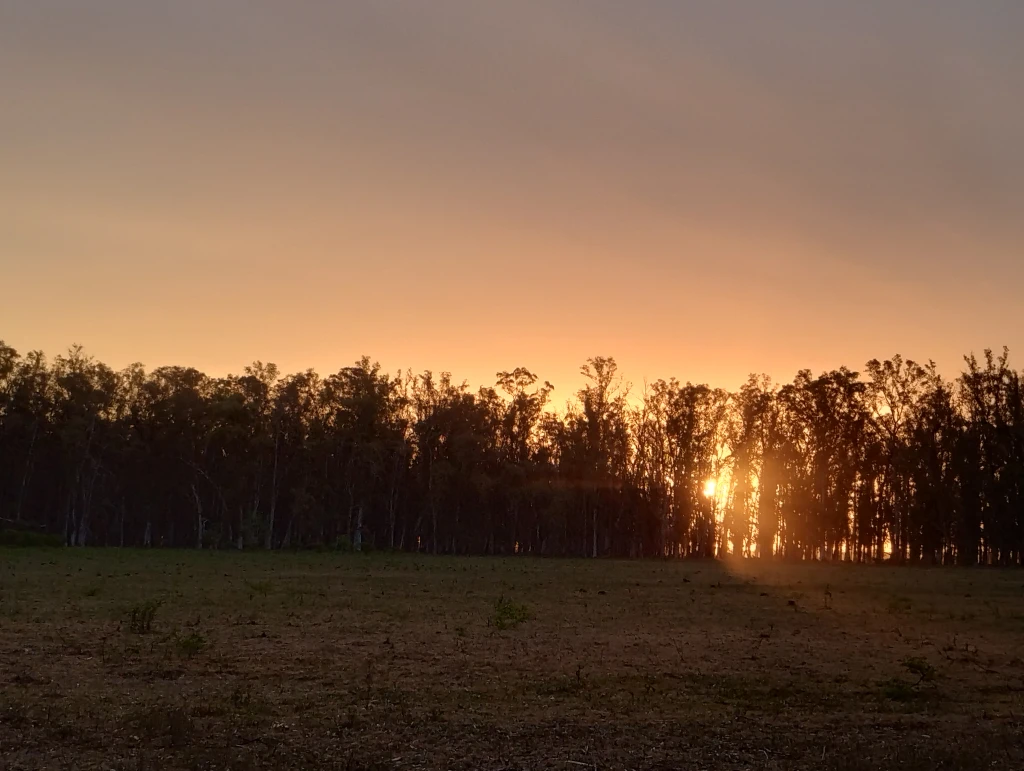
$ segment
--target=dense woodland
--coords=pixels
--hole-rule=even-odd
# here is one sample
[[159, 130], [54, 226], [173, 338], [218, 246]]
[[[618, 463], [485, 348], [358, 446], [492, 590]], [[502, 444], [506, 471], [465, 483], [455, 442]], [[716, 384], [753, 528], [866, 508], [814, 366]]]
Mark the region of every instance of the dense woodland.
[[240, 375], [216, 378], [186, 367], [112, 369], [75, 348], [51, 360], [35, 350], [23, 356], [0, 341], [0, 527], [45, 529], [69, 544], [214, 548], [369, 548], [456, 554], [517, 554], [626, 557], [739, 555], [762, 558], [899, 561], [954, 564], [1020, 564], [1024, 556], [1024, 375], [1009, 368], [1007, 353], [966, 358], [964, 372], [951, 382], [928, 366], [900, 358], [868, 362], [863, 373], [842, 368], [816, 376], [805, 370], [784, 386], [754, 376], [737, 392], [663, 379], [629, 395], [611, 358], [593, 358], [581, 368], [587, 385], [555, 410], [552, 387], [522, 367], [497, 374], [495, 385], [474, 391], [443, 373], [387, 375], [367, 358], [324, 378], [311, 370], [282, 377], [274, 365], [255, 363]]

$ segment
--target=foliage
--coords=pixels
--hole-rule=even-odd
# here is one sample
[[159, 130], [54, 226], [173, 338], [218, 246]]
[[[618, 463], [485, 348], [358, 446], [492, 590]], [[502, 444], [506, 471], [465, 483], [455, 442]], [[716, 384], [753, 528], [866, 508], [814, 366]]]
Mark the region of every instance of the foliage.
[[497, 373], [494, 385], [473, 391], [444, 372], [386, 374], [367, 357], [326, 377], [311, 371], [282, 376], [274, 365], [256, 362], [237, 375], [215, 378], [188, 367], [113, 370], [76, 347], [50, 361], [38, 351], [23, 356], [0, 342], [0, 523], [0, 545], [87, 545], [373, 550], [460, 554], [518, 554], [602, 557], [735, 555], [810, 560], [1017, 564], [1024, 563], [1024, 388], [1006, 353], [966, 357], [964, 372], [949, 382], [935, 368], [900, 357], [866, 362], [863, 373], [842, 367], [816, 375], [805, 369], [784, 385], [756, 375], [735, 392], [671, 379], [654, 381], [632, 398], [611, 357], [593, 357], [580, 369], [585, 383], [558, 413], [548, 409], [554, 388], [523, 367]]
[[513, 628], [530, 619], [531, 613], [525, 605], [516, 603], [509, 599], [502, 597], [495, 602], [491, 621], [493, 626], [500, 630]]
[[273, 589], [273, 584], [268, 580], [262, 580], [258, 581], [247, 581], [246, 586], [252, 595], [258, 594], [264, 597], [268, 596]]
[[920, 695], [913, 685], [897, 678], [893, 678], [880, 683], [882, 692], [887, 699], [898, 702], [908, 702], [917, 699]]
[[183, 656], [190, 659], [193, 658], [207, 648], [208, 643], [205, 637], [197, 631], [192, 631], [187, 635], [175, 637], [175, 645], [179, 653]]
[[918, 676], [918, 683], [927, 682], [934, 680], [936, 676], [936, 669], [924, 659], [920, 657], [909, 657], [903, 660], [902, 665], [910, 674]]
[[0, 547], [22, 547], [26, 548], [57, 547], [64, 546], [61, 537], [50, 534], [22, 530], [8, 529], [0, 531]]
[[132, 607], [128, 613], [128, 628], [131, 633], [140, 635], [151, 633], [156, 613], [159, 608], [164, 602], [161, 600], [150, 600]]

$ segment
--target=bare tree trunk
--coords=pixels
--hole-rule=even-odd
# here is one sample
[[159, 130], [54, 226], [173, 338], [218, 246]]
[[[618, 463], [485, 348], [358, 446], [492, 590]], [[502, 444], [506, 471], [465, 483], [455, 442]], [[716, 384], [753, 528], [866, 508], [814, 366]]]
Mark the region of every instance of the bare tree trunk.
[[23, 504], [28, 482], [30, 476], [34, 452], [34, 448], [38, 431], [38, 421], [34, 421], [33, 426], [33, 430], [27, 455], [16, 509], [15, 522], [21, 522]]
[[269, 511], [267, 529], [264, 542], [264, 548], [269, 551], [273, 546], [273, 535], [276, 515], [278, 476], [279, 442], [279, 433], [275, 431], [274, 456], [274, 461], [272, 473], [272, 486], [270, 507]]
[[398, 455], [396, 454], [394, 466], [394, 473], [392, 477], [388, 498], [389, 532], [389, 549], [394, 551], [395, 545], [395, 536], [397, 507], [398, 489], [397, 481], [399, 464]]
[[432, 553], [436, 555], [437, 553], [437, 509], [436, 504], [432, 502], [431, 505], [432, 533], [431, 542], [432, 540], [431, 549]]
[[191, 490], [196, 510], [197, 524], [196, 549], [203, 549], [203, 539], [206, 521], [203, 517], [203, 510], [201, 498], [194, 484], [193, 483]]
[[290, 548], [294, 519], [293, 515], [288, 522], [284, 536], [281, 543], [281, 548], [286, 549]]
[[395, 545], [396, 513], [396, 505], [393, 493], [389, 498], [389, 549], [394, 551]]
[[68, 504], [66, 511], [65, 526], [65, 534], [67, 546], [76, 546], [76, 541], [77, 531], [75, 517], [75, 508], [70, 498]]
[[98, 472], [94, 471], [87, 488], [83, 493], [82, 512], [78, 526], [78, 546], [85, 546], [87, 540], [88, 530], [89, 516], [91, 508], [91, 503], [96, 479]]

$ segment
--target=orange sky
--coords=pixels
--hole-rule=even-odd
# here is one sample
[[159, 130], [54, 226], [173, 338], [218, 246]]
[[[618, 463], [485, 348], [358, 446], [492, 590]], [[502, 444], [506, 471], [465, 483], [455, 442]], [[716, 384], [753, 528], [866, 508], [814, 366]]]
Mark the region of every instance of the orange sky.
[[78, 341], [110, 365], [184, 363], [221, 375], [260, 357], [290, 371], [311, 366], [328, 373], [367, 353], [389, 368], [430, 368], [489, 385], [496, 370], [527, 366], [567, 396], [579, 383], [577, 368], [588, 355], [613, 355], [632, 382], [671, 376], [735, 388], [753, 370], [787, 381], [799, 367], [853, 366], [898, 352], [956, 370], [962, 353], [988, 346], [1024, 350], [1024, 46], [1024, 4], [1018, 2], [758, 0], [692, 3], [431, 0], [279, 3], [268, 0], [39, 2], [0, 7], [0, 340], [53, 354]]

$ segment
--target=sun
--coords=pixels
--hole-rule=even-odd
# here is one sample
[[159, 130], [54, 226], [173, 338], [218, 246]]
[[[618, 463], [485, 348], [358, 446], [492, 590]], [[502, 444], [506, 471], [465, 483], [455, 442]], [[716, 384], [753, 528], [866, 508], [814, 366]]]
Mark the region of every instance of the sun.
[[704, 485], [703, 493], [705, 497], [709, 498], [713, 498], [715, 496], [717, 485], [717, 481], [712, 479], [706, 481]]

